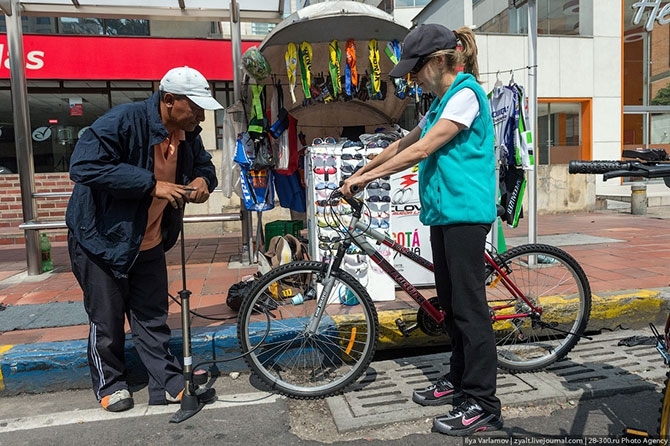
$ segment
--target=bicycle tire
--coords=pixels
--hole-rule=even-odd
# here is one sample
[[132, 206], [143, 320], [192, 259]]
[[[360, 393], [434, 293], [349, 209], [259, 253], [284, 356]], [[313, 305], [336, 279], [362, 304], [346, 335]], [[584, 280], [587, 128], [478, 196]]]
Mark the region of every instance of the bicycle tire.
[[670, 372], [666, 372], [666, 375], [659, 413], [659, 425], [658, 429], [659, 439], [666, 440], [670, 440]]
[[[295, 261], [272, 270], [258, 279], [241, 305], [237, 323], [238, 337], [245, 360], [253, 373], [273, 391], [299, 399], [311, 399], [327, 397], [340, 393], [359, 378], [367, 369], [375, 352], [379, 327], [377, 311], [367, 291], [353, 276], [342, 270], [334, 270], [330, 273], [335, 283], [326, 301], [323, 315], [313, 335], [307, 335], [308, 324], [317, 304], [317, 298], [294, 306], [290, 297], [278, 296], [277, 289], [286, 284], [308, 279], [303, 291], [311, 287], [320, 296], [324, 277], [329, 264], [315, 261]], [[339, 293], [347, 293], [347, 305], [342, 304]], [[267, 318], [266, 311], [272, 316]]]
[[[542, 310], [540, 314], [527, 317], [495, 321], [496, 345], [499, 367], [512, 372], [529, 372], [539, 370], [565, 357], [574, 347], [585, 330], [590, 316], [591, 306], [591, 291], [587, 276], [577, 261], [566, 252], [554, 246], [539, 244], [526, 244], [511, 249], [499, 255], [497, 262], [499, 267], [505, 271], [523, 294]], [[514, 299], [490, 265], [487, 269], [487, 299], [493, 315], [527, 313], [530, 307], [521, 299]], [[510, 308], [495, 311], [493, 306], [509, 304]]]

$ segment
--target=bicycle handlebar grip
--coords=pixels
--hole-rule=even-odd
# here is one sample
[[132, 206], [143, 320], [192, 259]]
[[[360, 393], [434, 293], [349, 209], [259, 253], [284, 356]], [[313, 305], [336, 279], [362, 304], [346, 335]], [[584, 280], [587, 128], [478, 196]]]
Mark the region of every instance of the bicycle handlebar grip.
[[630, 170], [631, 166], [630, 162], [611, 160], [596, 160], [592, 161], [572, 160], [569, 163], [568, 169], [570, 174], [603, 174], [609, 172], [621, 170]]

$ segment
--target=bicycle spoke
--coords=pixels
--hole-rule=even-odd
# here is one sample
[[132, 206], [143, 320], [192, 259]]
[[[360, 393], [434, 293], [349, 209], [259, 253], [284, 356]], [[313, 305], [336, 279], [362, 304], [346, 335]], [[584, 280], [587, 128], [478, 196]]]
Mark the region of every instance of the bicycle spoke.
[[[262, 277], [243, 304], [238, 319], [238, 332], [243, 352], [249, 352], [245, 359], [256, 375], [270, 386], [287, 395], [307, 398], [331, 395], [340, 391], [355, 380], [364, 372], [372, 358], [374, 351], [378, 326], [376, 311], [365, 289], [351, 276], [341, 271], [334, 272], [331, 278], [335, 280], [330, 296], [323, 296], [324, 304], [323, 312], [318, 321], [312, 322], [317, 306], [317, 300], [310, 300], [294, 306], [288, 294], [281, 291], [286, 282], [315, 290], [314, 297], [321, 298], [321, 271], [325, 271], [323, 263], [304, 261], [279, 267]], [[276, 303], [276, 309], [271, 311], [276, 318], [269, 319], [252, 311], [254, 305], [269, 297]], [[358, 304], [354, 306], [343, 305], [337, 296], [337, 290], [343, 288], [358, 300]], [[311, 283], [299, 285], [302, 279], [311, 277]]]
[[510, 300], [510, 294], [499, 277], [487, 278], [487, 294], [490, 306], [502, 301], [510, 302], [510, 307], [496, 311], [496, 316], [517, 314], [513, 319], [494, 322], [497, 339], [497, 347], [500, 366], [513, 371], [530, 371], [539, 369], [565, 356], [574, 346], [585, 329], [590, 313], [590, 287], [583, 271], [576, 261], [562, 250], [548, 245], [530, 244], [514, 248], [500, 256], [501, 269], [508, 272], [509, 277], [528, 300], [520, 299]]

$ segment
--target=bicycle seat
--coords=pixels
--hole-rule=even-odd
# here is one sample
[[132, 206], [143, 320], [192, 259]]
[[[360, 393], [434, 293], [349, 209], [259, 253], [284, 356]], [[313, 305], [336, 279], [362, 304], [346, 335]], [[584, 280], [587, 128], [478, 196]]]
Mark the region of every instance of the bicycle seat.
[[663, 149], [643, 149], [641, 150], [623, 150], [622, 154], [624, 158], [634, 158], [643, 160], [648, 161], [664, 161], [668, 160], [667, 152]]

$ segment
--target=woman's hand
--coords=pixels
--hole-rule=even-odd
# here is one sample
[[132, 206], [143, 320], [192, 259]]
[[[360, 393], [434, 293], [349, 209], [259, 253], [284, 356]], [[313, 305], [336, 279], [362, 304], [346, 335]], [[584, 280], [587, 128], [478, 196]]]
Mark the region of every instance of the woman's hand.
[[355, 195], [364, 189], [368, 182], [364, 179], [362, 175], [355, 174], [345, 180], [341, 186], [340, 191], [345, 198], [349, 198]]

